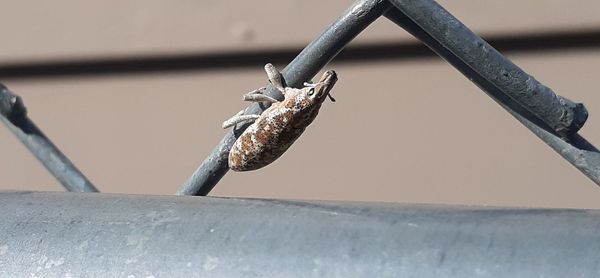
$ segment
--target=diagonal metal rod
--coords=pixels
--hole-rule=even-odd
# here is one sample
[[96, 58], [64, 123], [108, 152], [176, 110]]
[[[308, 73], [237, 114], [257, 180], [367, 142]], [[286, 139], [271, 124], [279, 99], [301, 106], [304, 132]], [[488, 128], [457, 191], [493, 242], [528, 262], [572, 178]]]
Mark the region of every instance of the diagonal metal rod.
[[584, 106], [557, 95], [549, 88], [540, 83], [532, 76], [525, 72], [470, 30], [451, 14], [433, 0], [414, 1], [410, 0], [389, 0], [392, 4], [424, 32], [428, 34], [443, 47], [482, 77], [498, 88], [506, 95], [513, 99], [523, 107], [535, 115], [557, 133], [564, 137], [574, 134], [583, 126], [587, 117], [587, 112]]
[[68, 191], [75, 192], [99, 192], [93, 185], [73, 164], [42, 132], [27, 116], [26, 109], [20, 97], [8, 90], [4, 85], [0, 84], [0, 119], [8, 128], [36, 157], [46, 168]]
[[[330, 26], [316, 39], [307, 46], [282, 72], [288, 86], [293, 87], [301, 86], [303, 82], [307, 81], [311, 78], [340, 52], [350, 41], [392, 6], [387, 1], [375, 0], [359, 0], [352, 5]], [[200, 166], [176, 193], [180, 195], [207, 195], [217, 183], [228, 171], [228, 153], [236, 138], [247, 126], [247, 125], [235, 131], [230, 130]], [[245, 110], [245, 114], [259, 114], [267, 107], [254, 104]], [[281, 99], [281, 94], [269, 86], [267, 95]]]
[[[450, 51], [451, 47], [424, 30], [424, 26], [431, 23], [426, 20], [418, 24], [401, 11], [397, 9], [391, 9], [384, 15], [389, 19], [403, 28], [420, 40], [440, 56], [446, 60], [489, 95], [537, 136], [573, 165], [600, 186], [600, 154], [597, 149], [578, 134], [572, 134], [566, 140], [537, 115], [530, 110], [525, 108], [508, 93], [499, 86], [490, 81], [496, 75], [501, 75], [503, 68], [499, 67], [485, 71], [478, 71], [470, 66], [460, 56], [470, 54], [466, 52], [455, 53]], [[432, 10], [421, 11], [431, 13], [438, 12], [437, 9], [442, 9], [436, 3], [429, 6]], [[450, 35], [459, 40], [461, 35], [465, 35], [465, 32], [457, 32]], [[517, 82], [517, 80], [511, 80], [508, 82]], [[545, 105], [541, 103], [537, 105]]]

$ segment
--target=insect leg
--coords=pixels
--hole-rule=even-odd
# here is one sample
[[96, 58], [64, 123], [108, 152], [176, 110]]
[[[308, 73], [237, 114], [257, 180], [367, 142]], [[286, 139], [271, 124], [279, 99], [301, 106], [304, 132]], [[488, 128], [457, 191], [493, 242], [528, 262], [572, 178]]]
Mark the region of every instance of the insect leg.
[[260, 102], [271, 102], [269, 103], [279, 102], [279, 101], [269, 96], [260, 94], [254, 94], [250, 95], [245, 95], [243, 96], [243, 100], [247, 101]]
[[225, 129], [243, 122], [252, 122], [256, 120], [256, 119], [260, 117], [259, 115], [251, 114], [247, 115], [243, 115], [244, 111], [245, 110], [242, 110], [229, 119], [223, 122], [222, 127], [223, 128]]
[[272, 103], [274, 102], [278, 102], [278, 100], [269, 96], [264, 94], [266, 87], [263, 87], [256, 90], [250, 92], [242, 96], [244, 101], [264, 102], [268, 102]]
[[311, 88], [315, 88], [317, 85], [316, 83], [306, 82], [305, 83], [304, 81], [303, 86]]
[[263, 94], [265, 93], [266, 89], [266, 87], [261, 87], [261, 88], [251, 91], [245, 94], [246, 95]]
[[285, 95], [285, 82], [281, 74], [272, 64], [268, 63], [265, 66], [265, 70], [267, 74], [269, 80], [271, 84], [281, 92]]

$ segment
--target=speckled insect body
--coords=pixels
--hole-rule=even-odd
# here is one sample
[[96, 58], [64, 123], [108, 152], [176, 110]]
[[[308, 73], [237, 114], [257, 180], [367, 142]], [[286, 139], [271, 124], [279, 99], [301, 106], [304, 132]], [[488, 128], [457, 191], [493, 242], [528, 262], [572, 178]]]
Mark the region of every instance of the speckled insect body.
[[260, 115], [242, 115], [243, 111], [223, 123], [223, 128], [227, 128], [243, 122], [253, 122], [237, 139], [230, 151], [228, 159], [229, 167], [235, 171], [247, 171], [261, 168], [271, 163], [281, 156], [296, 140], [316, 117], [322, 104], [327, 97], [334, 101], [329, 93], [337, 80], [337, 74], [332, 70], [325, 72], [319, 82], [313, 84], [305, 83], [305, 87], [300, 89], [285, 87], [281, 74], [270, 64], [266, 64], [265, 69], [272, 85], [283, 93], [285, 98], [281, 102], [263, 94], [266, 88], [261, 88], [244, 95], [244, 100], [251, 101], [261, 101], [272, 102], [271, 106]]

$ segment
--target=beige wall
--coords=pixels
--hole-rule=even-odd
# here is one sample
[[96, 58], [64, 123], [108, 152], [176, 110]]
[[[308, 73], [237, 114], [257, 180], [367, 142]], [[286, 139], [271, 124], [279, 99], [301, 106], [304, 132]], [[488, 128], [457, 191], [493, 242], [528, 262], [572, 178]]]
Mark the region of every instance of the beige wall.
[[[333, 93], [339, 102], [327, 102], [316, 121], [286, 155], [265, 169], [247, 173], [228, 173], [211, 195], [228, 196], [502, 205], [524, 206], [600, 208], [600, 189], [545, 145], [449, 65], [438, 59], [332, 64], [341, 78]], [[240, 94], [265, 84], [266, 79], [259, 65], [253, 70], [182, 72], [45, 79], [1, 80], [23, 97], [33, 119], [46, 133], [103, 192], [155, 194], [172, 194], [200, 163], [224, 134], [219, 123], [244, 107]], [[50, 10], [42, 4], [31, 6], [14, 0], [14, 12], [1, 20], [38, 20], [25, 26], [0, 24], [0, 30], [12, 39], [10, 44], [1, 46], [0, 63], [28, 62], [96, 57], [131, 56], [151, 53], [212, 52], [251, 48], [273, 48], [304, 45], [348, 5], [345, 1], [329, 2], [321, 9], [317, 1], [263, 1], [256, 4], [267, 7], [276, 2], [269, 19], [247, 15], [248, 9], [217, 1], [196, 2], [192, 1], [130, 1], [126, 7], [106, 4], [83, 5], [78, 1], [60, 1], [66, 8]], [[574, 8], [565, 1], [550, 1], [533, 13], [533, 7], [526, 7], [528, 12], [517, 10], [519, 1], [444, 1], [465, 23], [486, 34], [507, 34], [600, 27], [598, 1], [584, 1]], [[561, 95], [586, 104], [591, 116], [581, 133], [591, 141], [600, 144], [600, 129], [596, 114], [600, 112], [600, 96], [595, 90], [600, 64], [599, 49], [589, 49], [509, 55], [516, 63]], [[0, 189], [43, 190], [62, 190], [60, 186], [5, 128], [0, 128]], [[383, 19], [358, 39], [364, 44], [411, 39]], [[306, 26], [287, 22], [281, 18], [306, 19], [303, 15], [316, 10], [317, 14], [306, 21]], [[258, 14], [267, 14], [268, 10], [256, 9]]]
[[[2, 5], [4, 12], [0, 20], [0, 32], [2, 39], [0, 61], [4, 63], [61, 59], [70, 59], [151, 54], [171, 54], [227, 51], [302, 46], [311, 40], [353, 2], [352, 0], [323, 1], [319, 0], [270, 0], [252, 1], [218, 0], [193, 1], [189, 0], [127, 0], [83, 1], [77, 0], [33, 1], [3, 0]], [[580, 0], [576, 2], [561, 0], [528, 1], [510, 0], [443, 0], [439, 2], [475, 31], [486, 34], [508, 34], [592, 28], [600, 26], [600, 0]], [[357, 39], [359, 43], [386, 41], [411, 40], [410, 36], [383, 18]]]

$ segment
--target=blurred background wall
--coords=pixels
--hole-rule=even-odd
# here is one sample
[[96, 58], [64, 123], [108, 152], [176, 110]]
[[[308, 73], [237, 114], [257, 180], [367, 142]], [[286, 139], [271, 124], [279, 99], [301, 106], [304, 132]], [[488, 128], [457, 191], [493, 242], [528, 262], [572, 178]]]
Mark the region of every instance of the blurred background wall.
[[[0, 27], [0, 81], [22, 96], [33, 120], [102, 192], [153, 194], [173, 194], [225, 134], [219, 124], [245, 106], [240, 95], [267, 83], [261, 66], [272, 61], [281, 68], [352, 2], [348, 1], [287, 0], [283, 1], [200, 1], [178, 0], [86, 1], [66, 0], [58, 1], [4, 1]], [[550, 207], [600, 208], [600, 189], [527, 130], [463, 76], [399, 28], [382, 17], [355, 40], [341, 56], [326, 67], [337, 69], [340, 80], [333, 92], [338, 101], [325, 103], [317, 120], [281, 159], [264, 169], [246, 173], [228, 173], [210, 195], [273, 198], [314, 199]], [[439, 3], [528, 72], [562, 96], [585, 103], [591, 115], [581, 133], [592, 142], [600, 145], [600, 95], [596, 91], [600, 62], [600, 2], [595, 0], [569, 1], [540, 1], [444, 0]], [[0, 130], [0, 189], [62, 191], [61, 187], [4, 126]]]

